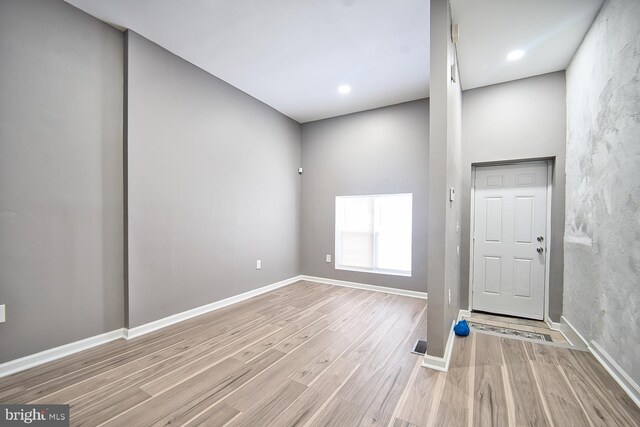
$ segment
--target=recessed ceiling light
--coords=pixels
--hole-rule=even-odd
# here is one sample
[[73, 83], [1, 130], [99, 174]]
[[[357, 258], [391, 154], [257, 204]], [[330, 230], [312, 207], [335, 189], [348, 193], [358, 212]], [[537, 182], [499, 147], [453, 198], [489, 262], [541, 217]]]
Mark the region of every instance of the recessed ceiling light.
[[522, 50], [516, 50], [511, 52], [507, 55], [507, 59], [510, 61], [514, 61], [520, 59], [524, 56], [525, 52]]
[[338, 92], [341, 94], [346, 94], [350, 93], [351, 89], [352, 88], [348, 85], [344, 84], [338, 87]]

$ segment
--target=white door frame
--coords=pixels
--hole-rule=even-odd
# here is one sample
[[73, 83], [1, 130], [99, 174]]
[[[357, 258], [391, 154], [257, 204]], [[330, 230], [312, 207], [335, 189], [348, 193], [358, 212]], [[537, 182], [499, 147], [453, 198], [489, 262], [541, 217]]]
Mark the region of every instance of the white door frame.
[[473, 280], [474, 266], [475, 202], [475, 191], [476, 171], [477, 167], [494, 166], [503, 166], [516, 164], [537, 163], [546, 162], [547, 172], [547, 201], [546, 238], [544, 242], [546, 256], [545, 257], [544, 303], [543, 318], [544, 322], [549, 324], [549, 284], [550, 270], [551, 248], [551, 220], [553, 165], [554, 160], [544, 159], [539, 160], [533, 159], [528, 160], [516, 160], [499, 162], [476, 163], [471, 165], [470, 218], [469, 231], [469, 245], [470, 249], [469, 254], [469, 312], [473, 311]]

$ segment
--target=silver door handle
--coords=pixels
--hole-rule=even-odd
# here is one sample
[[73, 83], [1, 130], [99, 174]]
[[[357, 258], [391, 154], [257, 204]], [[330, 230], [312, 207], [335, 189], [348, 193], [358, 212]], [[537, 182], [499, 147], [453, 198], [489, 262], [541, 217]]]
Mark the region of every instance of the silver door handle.
[[544, 250], [543, 247], [539, 247], [536, 249], [538, 253], [543, 253]]
[[538, 242], [542, 242], [544, 239], [544, 237], [542, 236], [538, 236], [537, 239]]

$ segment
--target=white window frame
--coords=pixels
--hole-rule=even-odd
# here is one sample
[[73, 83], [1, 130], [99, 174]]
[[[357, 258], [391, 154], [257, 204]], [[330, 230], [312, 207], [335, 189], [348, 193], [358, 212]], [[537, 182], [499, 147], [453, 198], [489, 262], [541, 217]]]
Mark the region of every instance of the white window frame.
[[[335, 239], [335, 255], [334, 259], [335, 263], [335, 269], [339, 270], [370, 273], [408, 277], [412, 277], [413, 263], [413, 193], [392, 193], [390, 194], [362, 195], [348, 196], [336, 196], [335, 200], [334, 209], [335, 215], [334, 219]], [[337, 211], [338, 199], [343, 198], [375, 198], [392, 197], [395, 196], [410, 196], [411, 200], [411, 229], [410, 260], [411, 270], [407, 271], [378, 268], [370, 268], [349, 266], [340, 264], [341, 257], [340, 250], [340, 231], [338, 228], [338, 213]], [[373, 255], [374, 263], [377, 258], [377, 246], [378, 234], [375, 230], [375, 225], [380, 222], [375, 220], [378, 214], [378, 210], [374, 208], [374, 221], [373, 244]]]

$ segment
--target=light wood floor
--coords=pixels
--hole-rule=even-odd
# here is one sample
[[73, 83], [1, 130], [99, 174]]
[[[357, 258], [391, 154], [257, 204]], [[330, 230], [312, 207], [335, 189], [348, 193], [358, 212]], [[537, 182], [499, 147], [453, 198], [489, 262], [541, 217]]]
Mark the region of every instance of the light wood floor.
[[334, 426], [376, 425], [394, 426], [541, 425], [569, 426], [640, 425], [640, 411], [589, 353], [475, 333], [455, 341], [451, 367], [447, 374], [421, 368], [421, 357], [409, 353], [413, 343], [426, 332], [425, 300], [305, 282], [301, 282], [128, 341], [119, 340], [0, 380], [0, 403], [71, 403], [71, 425], [84, 426], [234, 425], [257, 426], [329, 425]]

